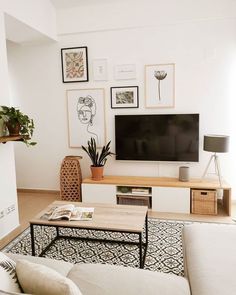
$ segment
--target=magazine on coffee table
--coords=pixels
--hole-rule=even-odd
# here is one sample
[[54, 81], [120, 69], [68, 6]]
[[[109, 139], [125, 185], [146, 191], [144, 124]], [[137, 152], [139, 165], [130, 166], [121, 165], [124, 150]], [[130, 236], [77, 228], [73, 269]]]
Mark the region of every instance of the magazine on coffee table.
[[66, 204], [68, 205], [64, 205], [50, 208], [41, 218], [41, 219], [52, 220], [67, 220], [71, 221], [88, 220], [92, 220], [93, 215], [94, 211], [94, 208], [80, 207], [76, 207], [75, 205], [71, 204]]

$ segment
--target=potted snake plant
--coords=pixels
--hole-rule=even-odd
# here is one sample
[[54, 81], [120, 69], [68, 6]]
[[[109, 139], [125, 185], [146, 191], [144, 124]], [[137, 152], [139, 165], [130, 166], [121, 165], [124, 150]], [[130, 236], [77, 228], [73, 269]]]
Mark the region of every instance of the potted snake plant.
[[31, 138], [33, 135], [34, 128], [35, 128], [33, 119], [29, 118], [28, 115], [23, 114], [20, 110], [14, 107], [0, 106], [0, 118], [4, 123], [8, 132], [9, 136], [21, 136], [23, 141], [27, 146], [31, 146], [36, 144], [36, 142], [31, 142]]
[[82, 148], [88, 155], [92, 162], [92, 165], [90, 166], [93, 180], [101, 180], [103, 177], [104, 166], [107, 160], [107, 157], [115, 154], [110, 151], [110, 145], [111, 141], [110, 141], [104, 146], [102, 148], [100, 152], [98, 150], [95, 139], [93, 138], [91, 138], [88, 142], [88, 146], [86, 147], [82, 146]]

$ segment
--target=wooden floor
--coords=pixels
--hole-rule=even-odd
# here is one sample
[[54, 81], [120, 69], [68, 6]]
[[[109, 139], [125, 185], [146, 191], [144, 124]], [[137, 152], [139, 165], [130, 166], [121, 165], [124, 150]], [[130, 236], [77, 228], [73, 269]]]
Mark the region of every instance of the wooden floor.
[[[4, 238], [0, 242], [0, 249], [9, 243], [13, 239], [29, 226], [29, 220], [31, 219], [48, 205], [55, 200], [60, 200], [59, 193], [46, 193], [26, 192], [18, 193], [18, 204], [19, 212], [20, 226], [10, 234]], [[163, 213], [154, 212], [149, 210], [149, 217], [165, 219], [182, 220], [198, 221], [209, 222], [213, 222], [234, 223], [231, 217], [227, 216], [210, 216], [190, 214]], [[232, 207], [232, 216], [236, 216], [236, 203]]]

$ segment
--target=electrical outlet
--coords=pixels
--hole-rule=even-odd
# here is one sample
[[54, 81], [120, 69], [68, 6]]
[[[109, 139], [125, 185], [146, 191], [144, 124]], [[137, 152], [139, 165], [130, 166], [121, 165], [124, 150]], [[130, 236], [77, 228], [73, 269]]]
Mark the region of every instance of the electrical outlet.
[[1, 211], [0, 212], [0, 219], [4, 217], [4, 210], [3, 210]]
[[6, 214], [8, 214], [15, 210], [15, 205], [14, 204], [6, 208]]
[[11, 210], [12, 213], [15, 209], [15, 204], [14, 204], [10, 206]]
[[14, 211], [15, 209], [15, 204], [13, 204], [5, 209], [6, 215], [7, 215]]
[[11, 206], [10, 206], [6, 208], [6, 215], [8, 215], [11, 211]]

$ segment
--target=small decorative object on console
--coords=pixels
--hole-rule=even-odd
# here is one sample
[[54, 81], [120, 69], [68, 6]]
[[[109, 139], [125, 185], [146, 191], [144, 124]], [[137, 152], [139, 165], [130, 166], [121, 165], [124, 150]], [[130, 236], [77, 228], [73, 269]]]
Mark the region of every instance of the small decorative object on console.
[[132, 194], [149, 194], [149, 189], [147, 188], [132, 188]]
[[88, 142], [88, 146], [87, 148], [83, 146], [82, 147], [83, 150], [87, 153], [90, 158], [92, 162], [91, 168], [92, 178], [94, 180], [101, 180], [103, 177], [103, 172], [104, 166], [107, 160], [107, 157], [115, 154], [111, 152], [110, 151], [110, 145], [111, 141], [109, 141], [107, 145], [103, 146], [101, 151], [99, 155], [99, 152], [97, 151], [97, 147], [95, 139], [92, 136], [91, 138]]
[[189, 181], [189, 167], [187, 166], [182, 166], [180, 167], [179, 168], [179, 181], [184, 181], [182, 182]]

